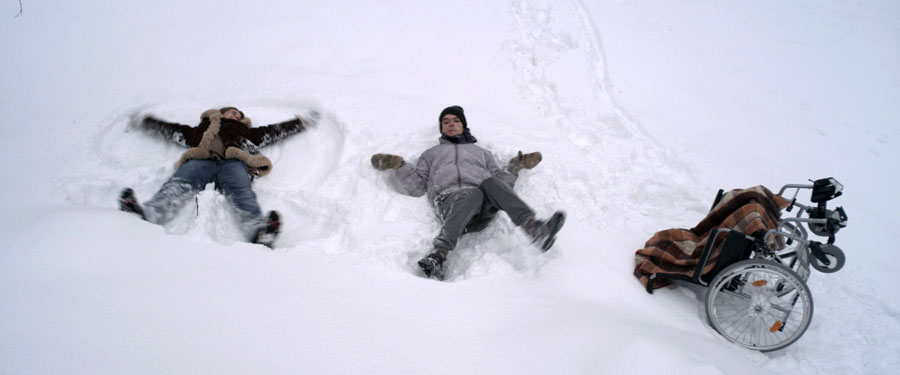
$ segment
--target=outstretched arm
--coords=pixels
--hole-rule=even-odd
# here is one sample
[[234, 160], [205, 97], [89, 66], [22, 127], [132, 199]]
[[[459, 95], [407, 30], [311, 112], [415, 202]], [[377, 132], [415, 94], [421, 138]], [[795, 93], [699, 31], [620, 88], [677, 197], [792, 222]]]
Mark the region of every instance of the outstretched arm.
[[518, 173], [511, 173], [508, 169], [504, 169], [499, 167], [490, 151], [484, 150], [485, 156], [486, 166], [489, 172], [494, 176], [499, 178], [503, 181], [507, 183], [510, 187], [514, 187], [516, 181], [518, 177]]
[[430, 162], [424, 153], [417, 161], [415, 168], [408, 163], [404, 163], [396, 170], [395, 174], [409, 195], [417, 197], [424, 195], [427, 191], [427, 187], [430, 167]]
[[193, 127], [181, 124], [166, 122], [155, 118], [148, 114], [141, 117], [134, 117], [131, 123], [154, 134], [160, 135], [165, 139], [170, 140], [183, 146], [189, 147], [187, 139]]
[[301, 132], [307, 130], [309, 126], [315, 125], [319, 117], [318, 113], [314, 112], [307, 118], [304, 118], [299, 115], [294, 119], [271, 125], [250, 129], [249, 140], [261, 148], [279, 141], [283, 139]]
[[405, 162], [402, 157], [390, 154], [376, 154], [371, 157], [371, 162], [374, 168], [382, 171], [390, 169], [394, 169], [397, 177], [400, 181], [407, 193], [413, 196], [421, 196], [425, 194], [427, 185], [429, 164], [425, 155], [420, 157], [415, 167]]

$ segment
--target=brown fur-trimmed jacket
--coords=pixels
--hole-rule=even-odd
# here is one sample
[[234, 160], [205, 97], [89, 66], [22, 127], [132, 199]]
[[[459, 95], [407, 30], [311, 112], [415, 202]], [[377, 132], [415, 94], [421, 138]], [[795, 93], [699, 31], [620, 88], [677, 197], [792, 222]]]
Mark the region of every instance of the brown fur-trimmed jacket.
[[194, 127], [180, 124], [167, 122], [151, 117], [145, 117], [141, 123], [142, 127], [148, 130], [189, 148], [181, 157], [175, 167], [179, 167], [189, 159], [208, 159], [214, 157], [210, 150], [210, 146], [217, 134], [225, 147], [225, 159], [238, 159], [245, 163], [252, 174], [258, 176], [267, 175], [272, 169], [272, 163], [267, 157], [259, 153], [258, 149], [305, 130], [307, 125], [299, 118], [294, 119], [266, 126], [253, 128], [250, 118], [245, 118], [239, 121], [226, 118], [216, 109], [210, 109], [202, 113], [200, 124]]

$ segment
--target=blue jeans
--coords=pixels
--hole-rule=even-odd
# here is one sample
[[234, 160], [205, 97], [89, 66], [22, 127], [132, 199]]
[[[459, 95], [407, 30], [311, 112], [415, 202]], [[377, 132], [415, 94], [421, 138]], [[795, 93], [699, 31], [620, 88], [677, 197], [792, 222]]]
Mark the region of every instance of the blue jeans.
[[145, 215], [148, 221], [158, 224], [164, 224], [173, 218], [183, 206], [209, 183], [214, 182], [217, 190], [221, 191], [231, 204], [239, 220], [241, 228], [248, 239], [252, 239], [258, 229], [265, 225], [265, 220], [262, 216], [255, 193], [251, 190], [251, 180], [248, 169], [244, 163], [237, 159], [216, 160], [206, 159], [202, 160], [192, 159], [183, 164], [170, 179], [166, 181], [150, 201], [146, 202], [144, 209]]

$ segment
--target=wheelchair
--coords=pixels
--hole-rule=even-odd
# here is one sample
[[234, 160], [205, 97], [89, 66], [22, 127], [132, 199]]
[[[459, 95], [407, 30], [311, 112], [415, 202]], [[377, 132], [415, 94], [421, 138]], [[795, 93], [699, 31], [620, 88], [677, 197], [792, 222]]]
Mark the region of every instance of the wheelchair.
[[[822, 273], [836, 272], [844, 266], [845, 256], [842, 250], [834, 244], [836, 233], [847, 224], [848, 218], [843, 208], [827, 209], [827, 202], [841, 195], [844, 186], [833, 178], [823, 178], [809, 184], [789, 184], [782, 187], [778, 194], [789, 202], [786, 212], [798, 208], [796, 216], [780, 219], [774, 229], [750, 235], [726, 228], [713, 229], [701, 255], [700, 262], [692, 278], [672, 277], [674, 275], [654, 274], [647, 285], [650, 293], [653, 279], [659, 277], [685, 280], [706, 287], [705, 309], [709, 324], [726, 339], [746, 348], [766, 352], [785, 348], [800, 338], [809, 326], [813, 312], [813, 299], [806, 282], [811, 274], [810, 267]], [[718, 260], [710, 273], [701, 276], [701, 272], [719, 235], [726, 235]], [[799, 191], [811, 189], [810, 201], [816, 205], [806, 205], [796, 201]], [[810, 240], [809, 232], [828, 239], [826, 243]], [[720, 190], [713, 207], [717, 204], [724, 192]]]

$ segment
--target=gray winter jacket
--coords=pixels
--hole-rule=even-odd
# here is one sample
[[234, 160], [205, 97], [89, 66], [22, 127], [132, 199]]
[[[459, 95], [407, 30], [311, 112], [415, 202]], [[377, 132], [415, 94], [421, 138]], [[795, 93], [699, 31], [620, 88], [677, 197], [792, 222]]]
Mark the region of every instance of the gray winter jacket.
[[496, 176], [513, 187], [518, 176], [499, 166], [490, 152], [472, 143], [462, 144], [456, 144], [440, 137], [439, 145], [426, 150], [418, 159], [414, 168], [410, 163], [405, 163], [394, 172], [408, 193], [413, 196], [421, 196], [427, 192], [429, 200], [434, 203], [436, 198], [443, 193], [465, 188], [476, 188], [486, 179], [492, 176]]

